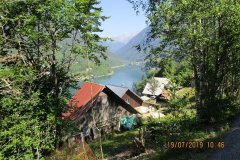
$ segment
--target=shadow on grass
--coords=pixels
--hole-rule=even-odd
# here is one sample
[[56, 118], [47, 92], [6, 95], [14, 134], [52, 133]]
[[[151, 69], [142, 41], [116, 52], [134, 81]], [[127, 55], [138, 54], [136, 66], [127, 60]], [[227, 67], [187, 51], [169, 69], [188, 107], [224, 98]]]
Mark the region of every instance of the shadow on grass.
[[[132, 151], [133, 149], [133, 143], [134, 137], [138, 134], [138, 130], [136, 128], [136, 130], [121, 132], [123, 133], [114, 133], [107, 136], [105, 140], [103, 140], [102, 145], [104, 157], [111, 157], [126, 151]], [[94, 140], [90, 145], [97, 157], [101, 157], [100, 145], [99, 140]]]

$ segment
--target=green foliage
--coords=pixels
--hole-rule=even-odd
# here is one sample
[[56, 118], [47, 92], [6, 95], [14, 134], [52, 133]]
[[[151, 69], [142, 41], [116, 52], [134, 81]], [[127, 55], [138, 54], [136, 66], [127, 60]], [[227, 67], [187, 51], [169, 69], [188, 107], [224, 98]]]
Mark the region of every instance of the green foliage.
[[157, 90], [159, 86], [158, 81], [153, 78], [155, 77], [152, 77], [148, 82], [150, 86], [149, 88], [150, 90], [153, 94], [154, 95]]
[[97, 64], [97, 63], [91, 61], [89, 62], [86, 61], [83, 57], [79, 56], [76, 58], [76, 62], [71, 66], [70, 71], [71, 73], [75, 74], [79, 74], [79, 76], [84, 77], [86, 77], [90, 75], [97, 76], [95, 77], [99, 76], [111, 74], [113, 71], [112, 67], [117, 66], [123, 65], [124, 63], [116, 57], [115, 56], [111, 54], [107, 54], [108, 58], [107, 59], [99, 58], [99, 59], [101, 62], [101, 64]]
[[175, 117], [179, 116], [183, 111], [185, 107], [186, 108], [188, 104], [189, 103], [187, 98], [186, 97], [182, 98], [179, 98], [173, 97], [170, 101], [168, 105], [167, 106], [169, 112], [171, 112]]
[[239, 66], [240, 54], [239, 36], [240, 30], [240, 11], [240, 2], [231, 0], [211, 1], [177, 0], [157, 0], [153, 1], [149, 0], [138, 0], [134, 1], [130, 1], [138, 8], [141, 7], [145, 10], [151, 29], [149, 37], [162, 39], [158, 46], [158, 47], [154, 49], [149, 57], [151, 62], [155, 63], [163, 60], [163, 64], [167, 67], [165, 70], [168, 72], [165, 74], [171, 76], [174, 71], [168, 68], [174, 67], [170, 61], [162, 59], [163, 55], [168, 58], [177, 62], [187, 61], [185, 65], [190, 67], [187, 70], [186, 67], [179, 67], [180, 71], [175, 68], [177, 74], [180, 74], [179, 82], [189, 86], [189, 80], [187, 84], [181, 79], [188, 77], [190, 78], [188, 73], [190, 68], [193, 72], [194, 83], [196, 91], [196, 105], [198, 117], [203, 120], [209, 121], [209, 117], [216, 118], [214, 113], [209, 111], [219, 111], [221, 104], [215, 104], [219, 102], [224, 102], [229, 103], [224, 99], [231, 99], [232, 108], [239, 102], [240, 90], [239, 86], [240, 74]]
[[180, 89], [180, 90], [176, 88], [173, 91], [173, 86], [169, 89], [172, 95], [173, 95], [171, 99], [170, 99], [166, 105], [167, 112], [173, 116], [173, 117], [181, 119], [181, 118], [183, 119], [187, 117], [191, 117], [191, 118], [196, 116], [195, 111], [195, 109], [193, 109], [194, 104], [194, 89], [190, 87], [186, 88], [184, 88]]
[[61, 119], [62, 114], [65, 110], [67, 101], [70, 98], [69, 87], [74, 84], [75, 75], [70, 72], [72, 66], [79, 55], [87, 61], [92, 61], [98, 65], [100, 62], [99, 58], [106, 59], [105, 53], [106, 47], [101, 46], [99, 42], [104, 40], [95, 33], [102, 31], [99, 27], [106, 18], [101, 15], [101, 8], [96, 6], [100, 3], [96, 0], [59, 0], [55, 1], [51, 0], [14, 0], [10, 1], [6, 0], [2, 0], [0, 4], [0, 90], [0, 119], [1, 123], [0, 130], [0, 159], [43, 159], [45, 155], [49, 154], [53, 149], [57, 147], [62, 136], [63, 123]]
[[[8, 68], [0, 70], [0, 74], [2, 78], [6, 78], [11, 79], [12, 82], [11, 89], [7, 88], [3, 88], [0, 97], [0, 111], [1, 115], [0, 120], [1, 125], [0, 128], [0, 154], [3, 158], [14, 159], [28, 159], [43, 158], [43, 153], [46, 153], [54, 149], [55, 136], [54, 131], [56, 126], [55, 122], [56, 118], [53, 113], [50, 113], [43, 109], [42, 106], [44, 102], [41, 102], [39, 97], [40, 93], [39, 91], [33, 91], [30, 86], [33, 85], [34, 78], [33, 78], [35, 74], [32, 69], [19, 66], [12, 69]], [[50, 108], [52, 106], [45, 106]]]
[[149, 74], [151, 74], [156, 77], [164, 77], [168, 78], [174, 83], [180, 86], [188, 87], [191, 86], [192, 74], [193, 73], [190, 65], [188, 61], [186, 60], [184, 60], [178, 61], [170, 57], [166, 57], [156, 58], [155, 55], [155, 50], [152, 50], [152, 54], [150, 57], [150, 64], [147, 65], [149, 65], [154, 68], [156, 69], [152, 70], [148, 70]]
[[238, 103], [234, 103], [234, 101], [230, 99], [215, 99], [217, 100], [213, 101], [208, 105], [212, 106], [204, 111], [211, 112], [211, 114], [205, 113], [203, 114], [207, 116], [205, 117], [208, 119], [213, 123], [217, 121], [226, 121], [231, 118], [238, 114], [239, 113], [240, 105]]
[[[148, 140], [146, 145], [147, 145], [156, 150], [156, 154], [150, 155], [149, 159], [187, 159], [190, 157], [197, 160], [202, 158], [209, 154], [209, 149], [205, 145], [207, 141], [222, 141], [222, 137], [229, 131], [229, 124], [222, 124], [216, 127], [210, 127], [206, 130], [206, 125], [198, 122], [195, 117], [176, 118], [171, 116], [167, 116], [153, 122], [148, 123], [146, 127], [151, 136]], [[187, 141], [202, 141], [204, 145], [202, 149], [196, 148], [189, 153], [189, 148], [168, 148], [170, 147], [168, 142], [185, 142]], [[221, 130], [217, 129], [220, 126]]]
[[141, 95], [144, 88], [147, 83], [148, 79], [146, 77], [142, 77], [142, 80], [133, 84], [134, 91], [138, 94]]
[[151, 61], [151, 62], [152, 63], [147, 65], [151, 65], [151, 70], [150, 68], [147, 72], [147, 76], [142, 78], [142, 80], [134, 84], [134, 88], [136, 92], [140, 94], [143, 90], [147, 82], [151, 82], [151, 78], [154, 77], [165, 77], [170, 79], [172, 83], [178, 86], [189, 87], [192, 85], [192, 71], [190, 67], [190, 65], [188, 61], [184, 60], [180, 62], [176, 62], [176, 61], [169, 58], [158, 58], [157, 60], [153, 58]]

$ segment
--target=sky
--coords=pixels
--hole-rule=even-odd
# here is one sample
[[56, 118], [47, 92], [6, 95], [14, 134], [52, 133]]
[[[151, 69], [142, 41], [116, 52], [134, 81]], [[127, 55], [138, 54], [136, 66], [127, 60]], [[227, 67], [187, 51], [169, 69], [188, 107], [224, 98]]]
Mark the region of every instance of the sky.
[[146, 19], [143, 12], [142, 12], [137, 15], [132, 6], [127, 0], [101, 0], [100, 6], [102, 7], [104, 16], [110, 16], [110, 18], [106, 20], [102, 23], [101, 29], [103, 29], [103, 32], [99, 34], [101, 36], [113, 38], [115, 40], [123, 42], [126, 42], [131, 38], [142, 30], [147, 26], [145, 22], [147, 20]]

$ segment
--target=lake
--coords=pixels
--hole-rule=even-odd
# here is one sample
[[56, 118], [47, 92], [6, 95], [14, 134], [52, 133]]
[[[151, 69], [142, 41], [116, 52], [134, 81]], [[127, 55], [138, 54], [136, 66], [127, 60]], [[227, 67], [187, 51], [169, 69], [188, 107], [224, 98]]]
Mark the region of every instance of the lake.
[[125, 86], [131, 89], [132, 89], [134, 83], [140, 80], [144, 74], [143, 70], [142, 70], [140, 65], [126, 65], [126, 66], [113, 69], [114, 70], [114, 74], [110, 76], [100, 77], [93, 80], [93, 82], [105, 85], [112, 84], [112, 85]]
[[[127, 87], [131, 89], [133, 89], [133, 83], [140, 81], [143, 75], [145, 74], [143, 70], [142, 70], [140, 65], [127, 65], [123, 67], [115, 68], [113, 69], [114, 73], [113, 75], [101, 77], [95, 78], [93, 80], [94, 83], [98, 83], [104, 85], [112, 84], [113, 85], [123, 86]], [[71, 88], [70, 91], [72, 95], [74, 95], [76, 91], [75, 89]], [[79, 84], [80, 85], [84, 82], [80, 81]]]

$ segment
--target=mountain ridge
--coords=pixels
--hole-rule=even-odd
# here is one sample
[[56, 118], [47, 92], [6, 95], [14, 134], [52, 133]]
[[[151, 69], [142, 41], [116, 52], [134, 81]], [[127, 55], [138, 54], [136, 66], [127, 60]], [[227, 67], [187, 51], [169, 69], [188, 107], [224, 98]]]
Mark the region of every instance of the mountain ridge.
[[130, 39], [128, 43], [123, 46], [115, 52], [114, 53], [120, 57], [125, 60], [132, 61], [136, 61], [134, 62], [140, 61], [144, 61], [145, 58], [147, 54], [146, 53], [142, 51], [138, 51], [136, 47], [136, 46], [140, 45], [142, 48], [145, 44], [146, 45], [147, 40], [147, 36], [150, 29], [149, 27], [146, 27], [131, 39]]

